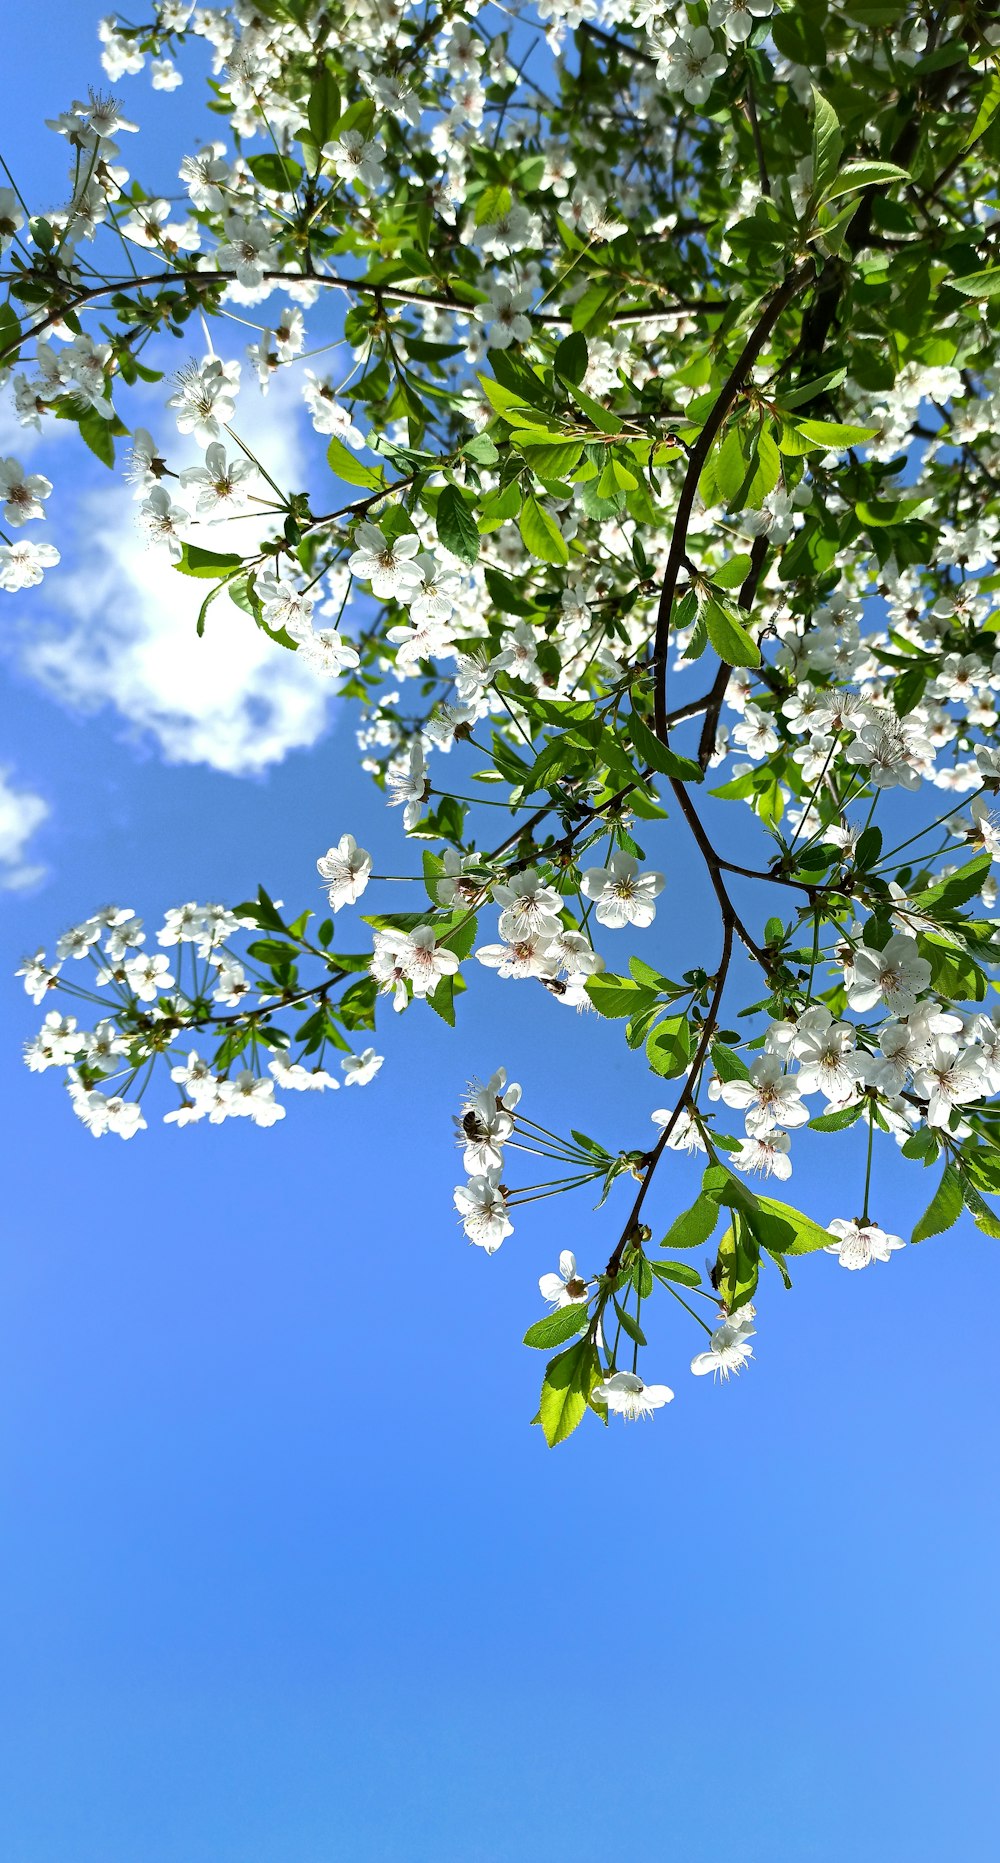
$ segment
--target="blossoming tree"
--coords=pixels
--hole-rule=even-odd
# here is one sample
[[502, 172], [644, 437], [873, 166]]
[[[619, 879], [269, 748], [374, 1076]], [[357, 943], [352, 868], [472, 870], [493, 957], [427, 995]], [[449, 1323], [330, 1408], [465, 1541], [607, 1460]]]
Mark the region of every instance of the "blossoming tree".
[[[548, 1311], [525, 1335], [548, 1355], [538, 1418], [551, 1445], [592, 1414], [648, 1415], [673, 1393], [644, 1378], [649, 1299], [680, 1300], [697, 1330], [692, 1371], [727, 1377], [750, 1359], [758, 1272], [789, 1284], [791, 1258], [823, 1248], [858, 1270], [903, 1247], [872, 1215], [880, 1149], [936, 1170], [914, 1243], [968, 1218], [1000, 1237], [988, 1194], [1000, 1190], [1000, 1013], [995, 1010], [999, 654], [998, 207], [1000, 23], [975, 1], [543, 0], [522, 7], [387, 0], [241, 0], [223, 9], [159, 0], [146, 23], [100, 23], [108, 79], [174, 89], [194, 40], [211, 47], [208, 134], [171, 176], [133, 177], [122, 163], [127, 105], [94, 94], [52, 119], [69, 158], [66, 204], [41, 214], [10, 150], [0, 190], [0, 365], [25, 427], [70, 420], [98, 459], [131, 478], [141, 524], [175, 574], [204, 580], [200, 633], [220, 599], [360, 707], [362, 764], [401, 813], [415, 896], [405, 913], [376, 898], [371, 859], [348, 832], [317, 860], [331, 914], [288, 917], [270, 899], [177, 907], [151, 937], [132, 910], [103, 908], [24, 962], [24, 986], [46, 1013], [27, 1065], [66, 1068], [71, 1107], [95, 1135], [242, 1115], [271, 1126], [293, 1092], [366, 1084], [382, 1064], [370, 1035], [384, 1009], [452, 1022], [481, 965], [533, 992], [556, 1023], [566, 1005], [618, 1020], [637, 1067], [654, 1076], [652, 1130], [625, 1151], [538, 1124], [502, 1071], [468, 1094], [458, 1114], [467, 1180], [454, 1197], [467, 1236], [489, 1254], [512, 1232], [515, 1156], [537, 1154], [559, 1187], [628, 1185], [601, 1260], [541, 1274]], [[328, 461], [308, 491], [280, 486], [241, 436], [240, 404], [283, 374], [296, 381]], [[716, 950], [674, 979], [659, 968], [655, 918], [678, 838], [691, 838], [719, 913]], [[17, 592], [60, 570], [42, 522], [60, 492], [13, 457], [0, 462], [0, 588]], [[794, 1142], [830, 1148], [856, 1122], [866, 1128], [866, 1169], [842, 1215], [804, 1214], [785, 1200]], [[680, 1215], [661, 1162], [678, 1148], [705, 1156], [700, 1196]], [[163, 413], [155, 440], [132, 409], [158, 383]], [[245, 548], [213, 548], [213, 524], [236, 513]], [[711, 1242], [707, 1276], [680, 1257]]]

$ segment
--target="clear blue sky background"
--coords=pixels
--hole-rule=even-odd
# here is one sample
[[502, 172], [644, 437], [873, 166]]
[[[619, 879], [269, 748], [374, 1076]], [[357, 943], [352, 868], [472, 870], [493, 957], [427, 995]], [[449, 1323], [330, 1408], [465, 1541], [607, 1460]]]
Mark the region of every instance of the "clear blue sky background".
[[[654, 1316], [655, 1374], [676, 1385], [678, 1401], [648, 1428], [586, 1428], [554, 1455], [530, 1427], [542, 1362], [517, 1342], [539, 1309], [534, 1279], [569, 1245], [591, 1266], [605, 1259], [619, 1210], [592, 1215], [586, 1197], [539, 1206], [492, 1261], [466, 1245], [453, 1220], [451, 1117], [463, 1079], [504, 1062], [546, 1125], [581, 1124], [612, 1143], [642, 1143], [661, 1093], [619, 1036], [483, 973], [464, 1001], [457, 1034], [418, 1010], [379, 1036], [387, 1066], [367, 1090], [293, 1102], [280, 1128], [164, 1129], [97, 1145], [71, 1117], [54, 1078], [27, 1075], [17, 1049], [39, 1018], [11, 980], [1, 1049], [6, 1157], [0, 1348], [0, 1793], [6, 1863], [601, 1863], [606, 1856], [705, 1863], [732, 1848], [749, 1863], [927, 1863], [985, 1852], [996, 1818], [995, 1410], [997, 1247], [969, 1227], [854, 1277], [823, 1256], [798, 1264], [794, 1295], [762, 1283], [757, 1362], [729, 1389], [687, 1376], [693, 1340], [679, 1308]], [[111, 896], [149, 915], [190, 897], [242, 898], [259, 878], [290, 903], [314, 900], [314, 857], [348, 826], [386, 862], [399, 861], [396, 821], [356, 769], [350, 718], [255, 781], [166, 764], [107, 708], [88, 718], [61, 708], [20, 670], [16, 644], [3, 667], [8, 762], [53, 808], [36, 848], [50, 875], [33, 895], [5, 897], [1, 968]], [[40, 123], [101, 77], [89, 6], [66, 0], [5, 19], [6, 154], [54, 200], [62, 153]], [[645, 950], [663, 964], [706, 958], [716, 935], [703, 884], [672, 827], [663, 848], [670, 882]], [[796, 1146], [795, 1200], [822, 1217], [854, 1212], [859, 1162], [851, 1136]], [[194, 74], [174, 99], [135, 79], [124, 90], [170, 183], [200, 105]], [[876, 1207], [884, 1226], [908, 1232], [929, 1180], [884, 1155]], [[680, 1163], [657, 1186], [652, 1219], [665, 1227], [694, 1180]], [[45, 621], [52, 597], [3, 597], [4, 630]], [[101, 476], [73, 452], [80, 491]], [[57, 491], [72, 497], [68, 450]]]

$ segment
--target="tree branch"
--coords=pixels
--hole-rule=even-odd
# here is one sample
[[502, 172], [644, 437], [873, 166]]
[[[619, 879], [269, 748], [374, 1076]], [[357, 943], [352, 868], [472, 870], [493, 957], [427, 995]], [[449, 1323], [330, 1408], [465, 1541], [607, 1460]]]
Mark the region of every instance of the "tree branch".
[[605, 1270], [606, 1276], [612, 1280], [617, 1276], [624, 1251], [634, 1230], [656, 1167], [684, 1110], [693, 1099], [700, 1070], [718, 1024], [721, 1003], [732, 955], [735, 921], [731, 913], [723, 912], [723, 947], [711, 1002], [685, 1085], [656, 1145], [649, 1157], [643, 1180], [621, 1235]]
[[684, 559], [687, 534], [700, 476], [716, 436], [748, 374], [785, 308], [813, 274], [812, 263], [807, 261], [790, 271], [769, 301], [722, 388], [690, 453], [678, 503], [657, 614], [654, 648], [654, 728], [661, 741], [666, 741], [666, 678], [670, 620], [678, 575]]

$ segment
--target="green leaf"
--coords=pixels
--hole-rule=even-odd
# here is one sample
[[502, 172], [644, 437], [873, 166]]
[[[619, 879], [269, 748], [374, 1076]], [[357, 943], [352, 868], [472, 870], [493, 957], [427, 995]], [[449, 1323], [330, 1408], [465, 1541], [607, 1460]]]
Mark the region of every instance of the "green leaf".
[[833, 1236], [808, 1216], [792, 1207], [757, 1193], [755, 1200], [757, 1209], [745, 1215], [757, 1241], [763, 1246], [786, 1255], [798, 1255], [824, 1248], [834, 1241]]
[[543, 561], [563, 565], [569, 561], [568, 547], [552, 515], [531, 495], [524, 504], [518, 522], [521, 538], [530, 553]]
[[992, 298], [1000, 294], [1000, 267], [988, 267], [976, 272], [959, 277], [952, 276], [947, 279], [948, 286], [966, 296], [978, 298]]
[[337, 478], [347, 483], [374, 490], [384, 485], [384, 471], [380, 468], [375, 469], [362, 464], [337, 436], [333, 436], [329, 441], [327, 449], [327, 462]]
[[603, 971], [588, 978], [585, 985], [588, 996], [596, 1010], [605, 1018], [614, 1019], [628, 1017], [643, 1009], [653, 1007], [656, 1000], [655, 994], [630, 978]]
[[814, 111], [812, 140], [813, 190], [819, 195], [836, 174], [843, 151], [843, 137], [839, 120], [832, 106], [824, 96], [813, 85], [812, 94]]
[[645, 1050], [651, 1068], [659, 1075], [670, 1078], [680, 1075], [687, 1065], [691, 1051], [691, 1040], [689, 1027], [686, 1016], [676, 1015], [657, 1023], [646, 1039]]
[[614, 435], [622, 431], [623, 425], [622, 420], [603, 407], [601, 403], [586, 393], [577, 384], [570, 384], [573, 398], [599, 431]]
[[732, 556], [718, 568], [711, 572], [711, 580], [714, 586], [727, 590], [740, 589], [751, 569], [751, 556], [746, 553], [739, 553]]
[[911, 180], [909, 171], [891, 163], [881, 162], [859, 162], [846, 164], [823, 195], [824, 202], [835, 200], [853, 192], [871, 187], [887, 186], [897, 182]]
[[688, 1249], [700, 1246], [707, 1242], [714, 1231], [719, 1219], [719, 1207], [717, 1199], [704, 1191], [692, 1206], [677, 1217], [659, 1244], [660, 1248], [679, 1249]]
[[987, 73], [985, 86], [981, 94], [976, 116], [973, 125], [963, 146], [963, 153], [968, 151], [991, 124], [1000, 106], [1000, 73], [993, 69]]
[[806, 438], [831, 450], [838, 450], [864, 443], [876, 434], [877, 428], [827, 421], [815, 421], [806, 420], [796, 423], [796, 431]]
[[699, 1272], [689, 1265], [672, 1261], [652, 1261], [650, 1265], [653, 1273], [664, 1281], [675, 1282], [691, 1288], [700, 1286], [702, 1278]]
[[581, 330], [575, 330], [558, 344], [554, 358], [553, 366], [556, 376], [566, 383], [574, 386], [580, 383], [585, 375], [589, 359], [587, 341]]
[[711, 1060], [716, 1073], [724, 1083], [737, 1079], [747, 1079], [749, 1075], [748, 1067], [734, 1051], [720, 1041], [713, 1041], [711, 1047]]
[[700, 615], [706, 627], [710, 641], [721, 661], [732, 666], [757, 667], [761, 660], [760, 650], [747, 631], [722, 604], [710, 597], [702, 605]]
[[703, 782], [703, 772], [696, 762], [673, 751], [658, 739], [639, 713], [633, 710], [629, 720], [629, 730], [635, 750], [642, 763], [671, 778], [685, 782]]
[[248, 158], [247, 165], [256, 181], [268, 191], [279, 193], [293, 192], [303, 177], [303, 170], [300, 164], [289, 156], [281, 156], [273, 151]]
[[115, 415], [112, 419], [103, 418], [91, 404], [84, 406], [77, 402], [78, 412], [74, 415], [81, 436], [89, 448], [101, 462], [110, 468], [115, 466], [114, 436], [124, 434], [128, 431]]
[[560, 1344], [579, 1333], [590, 1322], [585, 1301], [564, 1306], [545, 1316], [528, 1328], [523, 1340], [524, 1345], [539, 1349], [547, 1349]]
[[1000, 1238], [1000, 1220], [973, 1185], [966, 1173], [962, 1172], [959, 1177], [963, 1199], [973, 1217], [977, 1227], [984, 1233], [994, 1238]]
[[499, 452], [493, 441], [487, 433], [482, 433], [475, 436], [465, 444], [462, 450], [465, 457], [472, 459], [475, 463], [490, 466], [495, 465], [499, 458]]
[[991, 867], [991, 854], [984, 852], [954, 872], [915, 895], [915, 901], [922, 910], [932, 907], [948, 912], [952, 911], [976, 897], [981, 892], [983, 882]]
[[537, 441], [531, 432], [518, 432], [511, 434], [511, 439], [536, 475], [544, 481], [562, 480], [574, 471], [582, 456], [583, 447], [581, 442], [570, 439], [554, 443]]
[[743, 1232], [743, 1226], [734, 1219], [734, 1225], [727, 1230], [721, 1240], [716, 1262], [715, 1281], [717, 1291], [730, 1313], [751, 1300], [756, 1289], [759, 1269], [759, 1249], [756, 1243]]
[[791, 391], [781, 391], [781, 407], [793, 409], [805, 404], [827, 391], [840, 386], [846, 378], [846, 369], [842, 367], [825, 375], [815, 378]]
[[479, 555], [480, 539], [471, 502], [454, 484], [446, 484], [441, 492], [436, 511], [437, 534], [442, 544], [461, 560], [469, 564], [475, 563]]
[[0, 303], [0, 354], [5, 362], [13, 362], [15, 351], [21, 340], [21, 325], [10, 303]]
[[512, 204], [511, 190], [505, 185], [498, 184], [486, 187], [481, 195], [476, 209], [475, 222], [477, 227], [500, 220], [509, 212]]
[[491, 405], [504, 419], [515, 423], [530, 422], [533, 408], [532, 401], [525, 398], [525, 389], [514, 390], [504, 383], [489, 376], [480, 374], [477, 378], [487, 399]]
[[828, 1114], [819, 1115], [809, 1120], [809, 1129], [825, 1132], [841, 1131], [852, 1125], [861, 1117], [865, 1110], [865, 1101], [860, 1102]]
[[563, 1441], [576, 1429], [586, 1412], [591, 1391], [601, 1376], [597, 1351], [591, 1340], [583, 1339], [547, 1364], [540, 1398], [539, 1418], [548, 1446], [553, 1448]]
[[963, 1206], [962, 1182], [959, 1173], [951, 1163], [946, 1163], [939, 1185], [931, 1202], [912, 1232], [911, 1242], [916, 1243], [949, 1229], [957, 1221]]
[[243, 559], [237, 555], [215, 553], [196, 545], [184, 543], [180, 560], [174, 564], [174, 568], [187, 576], [203, 578], [220, 578], [243, 567]]
[[748, 464], [748, 453], [743, 432], [737, 424], [729, 428], [713, 458], [716, 493], [714, 497], [710, 492], [707, 502], [712, 503], [719, 499], [729, 505], [735, 500], [746, 477]]
[[328, 67], [323, 63], [310, 80], [307, 110], [308, 122], [313, 139], [319, 150], [331, 139], [341, 114], [341, 99], [337, 84]]

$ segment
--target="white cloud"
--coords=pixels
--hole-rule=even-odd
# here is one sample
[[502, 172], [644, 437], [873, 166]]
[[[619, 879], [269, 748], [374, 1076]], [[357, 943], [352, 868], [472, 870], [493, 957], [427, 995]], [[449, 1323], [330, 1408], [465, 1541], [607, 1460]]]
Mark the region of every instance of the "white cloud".
[[[110, 705], [139, 733], [154, 740], [168, 761], [203, 764], [233, 774], [255, 774], [282, 760], [288, 752], [313, 745], [325, 732], [332, 689], [290, 652], [275, 645], [223, 594], [209, 608], [204, 637], [196, 637], [197, 613], [210, 584], [177, 574], [164, 554], [149, 546], [137, 527], [137, 507], [117, 476], [113, 485], [86, 493], [79, 503], [76, 539], [59, 537], [64, 561], [44, 584], [49, 610], [61, 608], [66, 619], [46, 628], [35, 623], [22, 642], [21, 659], [28, 672], [63, 701], [88, 713]], [[304, 482], [298, 395], [273, 392], [265, 403], [246, 382], [237, 417], [239, 430], [280, 486], [294, 488]], [[216, 551], [245, 550], [255, 527], [247, 521], [200, 528], [197, 541]], [[171, 464], [201, 463], [197, 451], [175, 438], [169, 443]]]
[[28, 842], [50, 813], [49, 805], [37, 794], [16, 788], [9, 771], [0, 769], [0, 888], [11, 891], [27, 889], [40, 881], [45, 875], [44, 866], [27, 864], [24, 858]]

